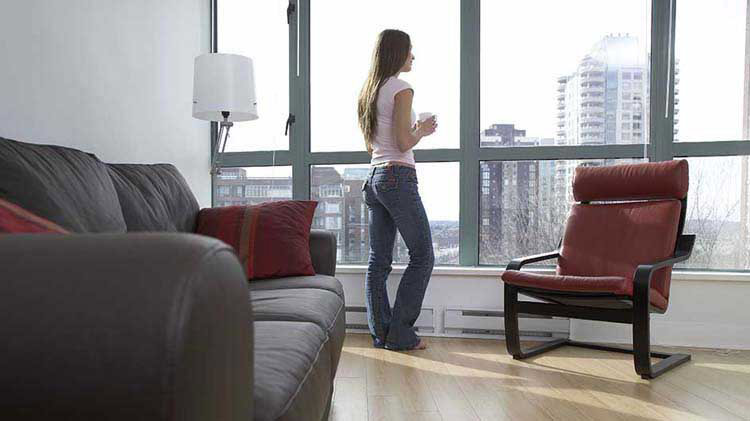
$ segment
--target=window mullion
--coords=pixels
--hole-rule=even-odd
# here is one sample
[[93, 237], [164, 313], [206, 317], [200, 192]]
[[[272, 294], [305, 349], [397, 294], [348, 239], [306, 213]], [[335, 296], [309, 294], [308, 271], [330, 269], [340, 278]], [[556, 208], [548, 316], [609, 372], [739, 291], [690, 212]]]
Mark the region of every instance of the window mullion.
[[463, 265], [476, 266], [479, 261], [479, 143], [480, 121], [479, 110], [480, 96], [480, 0], [461, 0], [461, 18], [460, 103], [460, 130], [461, 160], [460, 166], [459, 263]]
[[293, 185], [293, 198], [299, 200], [308, 200], [310, 196], [310, 163], [311, 159], [310, 146], [310, 0], [292, 0], [296, 5], [296, 11], [293, 15], [290, 26], [290, 56], [290, 79], [292, 112], [295, 116], [295, 122], [292, 126], [289, 138], [290, 142], [289, 147], [292, 159]]
[[675, 18], [676, 0], [652, 0], [651, 35], [650, 104], [650, 121], [649, 134], [650, 150], [649, 157], [651, 161], [664, 161], [673, 159], [674, 119], [674, 70]]

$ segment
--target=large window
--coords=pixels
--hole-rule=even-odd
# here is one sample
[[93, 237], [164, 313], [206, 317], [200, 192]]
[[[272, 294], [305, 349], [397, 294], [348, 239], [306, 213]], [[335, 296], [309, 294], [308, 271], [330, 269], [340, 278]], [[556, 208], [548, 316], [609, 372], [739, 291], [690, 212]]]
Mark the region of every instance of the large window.
[[746, 48], [747, 18], [747, 0], [726, 0], [704, 1], [691, 0], [677, 2], [676, 55], [677, 64], [674, 89], [679, 102], [675, 117], [675, 141], [710, 141], [749, 140], [750, 136], [747, 131], [747, 104], [743, 104], [747, 94], [746, 79], [747, 52]]
[[[308, 0], [253, 2], [217, 0], [218, 51], [243, 53], [254, 58], [261, 119], [236, 125], [222, 162], [224, 173], [214, 183], [215, 206], [289, 198], [318, 200], [313, 227], [336, 233], [339, 263], [365, 264], [369, 251], [368, 217], [361, 190], [369, 162], [356, 119], [356, 98], [366, 77], [377, 33], [391, 27], [409, 32], [416, 58], [413, 72], [400, 76], [415, 88], [414, 110], [436, 112], [440, 123], [437, 134], [425, 139], [415, 153], [421, 194], [430, 220], [437, 264], [504, 265], [512, 258], [556, 248], [571, 203], [572, 174], [576, 165], [610, 165], [616, 163], [688, 158], [691, 168], [686, 231], [698, 234], [694, 255], [684, 268], [718, 270], [750, 270], [750, 110], [748, 0], [579, 0], [574, 5], [556, 0], [515, 2], [488, 0], [446, 0], [315, 2]], [[407, 250], [399, 238], [394, 250], [394, 261], [407, 262]], [[281, 135], [288, 115], [295, 117], [287, 139]]]
[[748, 201], [747, 181], [748, 157], [742, 156], [728, 157], [694, 158], [688, 159], [690, 166], [690, 187], [688, 195], [688, 208], [685, 231], [696, 234], [696, 242], [692, 257], [680, 266], [703, 269], [707, 268], [736, 270], [750, 270], [750, 252], [748, 227]]
[[247, 55], [252, 58], [254, 67], [259, 118], [251, 123], [237, 124], [231, 129], [231, 140], [227, 142], [226, 151], [256, 151], [288, 149], [287, 139], [284, 135], [284, 126], [289, 113], [289, 74], [287, 70], [289, 66], [289, 49], [288, 30], [285, 20], [286, 0], [249, 1], [245, 0], [220, 0], [218, 4], [217, 29], [218, 52]]
[[425, 139], [417, 148], [457, 148], [459, 144], [459, 100], [460, 2], [456, 0], [439, 1], [429, 0], [377, 0], [349, 0], [345, 1], [323, 1], [312, 3], [310, 36], [311, 50], [310, 64], [311, 68], [311, 151], [358, 151], [364, 148], [362, 136], [357, 124], [356, 104], [358, 95], [368, 73], [377, 34], [385, 28], [397, 28], [409, 32], [415, 58], [412, 72], [402, 74], [401, 78], [411, 83], [415, 91], [413, 107], [416, 113], [429, 111], [438, 115], [440, 126], [436, 134]]
[[649, 2], [644, 0], [586, 0], [571, 2], [554, 0], [514, 1], [483, 0], [481, 4], [481, 147], [575, 145], [639, 144], [647, 141], [648, 127], [632, 128], [633, 116], [646, 120], [648, 113], [649, 52], [650, 48], [649, 15]]

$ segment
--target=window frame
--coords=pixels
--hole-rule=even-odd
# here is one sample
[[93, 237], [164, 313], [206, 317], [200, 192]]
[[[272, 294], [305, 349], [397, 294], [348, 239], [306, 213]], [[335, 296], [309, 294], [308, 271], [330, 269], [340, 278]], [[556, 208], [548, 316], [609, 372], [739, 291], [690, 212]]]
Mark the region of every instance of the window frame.
[[[480, 147], [480, 0], [460, 0], [460, 84], [459, 149], [414, 150], [416, 163], [458, 162], [460, 178], [459, 239], [459, 266], [479, 267], [480, 237], [480, 193], [483, 186], [480, 173], [481, 161], [572, 160], [599, 159], [626, 159], [641, 158], [653, 162], [671, 160], [675, 158], [750, 155], [750, 140], [683, 142], [674, 142], [675, 35], [677, 0], [651, 0], [651, 35], [649, 127], [641, 126], [641, 131], [649, 130], [649, 144], [543, 146], [488, 148]], [[288, 150], [223, 153], [221, 160], [221, 167], [247, 167], [292, 166], [292, 197], [296, 200], [309, 200], [312, 165], [346, 165], [369, 164], [370, 156], [364, 151], [342, 152], [312, 152], [310, 142], [310, 0], [289, 0], [288, 5], [294, 10], [289, 16], [289, 111], [296, 121], [289, 128]], [[222, 0], [211, 0], [211, 52], [218, 52], [217, 27], [217, 10]], [[218, 131], [216, 123], [211, 123], [211, 146], [216, 142]], [[212, 177], [212, 192], [216, 189]]]

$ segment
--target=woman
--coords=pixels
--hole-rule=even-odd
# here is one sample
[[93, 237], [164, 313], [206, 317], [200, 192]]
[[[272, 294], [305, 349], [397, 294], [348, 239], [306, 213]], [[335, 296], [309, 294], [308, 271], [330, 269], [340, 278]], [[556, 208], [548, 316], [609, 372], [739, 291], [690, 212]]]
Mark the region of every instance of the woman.
[[[414, 58], [408, 34], [397, 30], [385, 30], [379, 35], [372, 59], [371, 68], [358, 100], [358, 118], [368, 151], [371, 155], [371, 170], [363, 188], [364, 199], [369, 209], [370, 252], [366, 280], [366, 297], [369, 327], [375, 347], [396, 350], [425, 349], [425, 344], [415, 333], [414, 324], [419, 316], [423, 299], [434, 263], [434, 256], [429, 223], [419, 194], [412, 148], [435, 131], [437, 125], [434, 117], [417, 123], [412, 107], [414, 91], [408, 83], [398, 78], [401, 72], [410, 72]], [[392, 256], [397, 229], [401, 234], [409, 250], [410, 260], [400, 282], [394, 305], [392, 309], [387, 296], [386, 281], [391, 271]]]

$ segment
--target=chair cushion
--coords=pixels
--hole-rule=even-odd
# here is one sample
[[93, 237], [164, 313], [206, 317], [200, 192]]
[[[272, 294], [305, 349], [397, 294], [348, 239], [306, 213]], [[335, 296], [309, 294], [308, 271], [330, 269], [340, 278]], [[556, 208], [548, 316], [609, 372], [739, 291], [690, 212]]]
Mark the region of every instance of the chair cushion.
[[688, 162], [684, 160], [673, 160], [675, 161], [595, 167], [587, 167], [581, 166], [576, 168], [573, 184], [573, 193], [576, 201], [628, 200], [633, 199], [682, 199], [686, 197], [688, 192], [689, 177]]
[[167, 164], [144, 165], [140, 164], [107, 164], [108, 170], [118, 195], [128, 232], [145, 231], [195, 232], [196, 223], [199, 206], [186, 181], [173, 165]]
[[[666, 259], [673, 255], [676, 242], [681, 206], [678, 200], [605, 204], [577, 204], [572, 207], [567, 223], [558, 262], [557, 274], [565, 276], [608, 277], [633, 278], [637, 266]], [[656, 272], [652, 278], [651, 287], [668, 300], [671, 274], [671, 268], [664, 268]]]
[[[517, 286], [555, 291], [598, 293], [608, 293], [613, 295], [633, 297], [633, 279], [617, 276], [570, 276], [537, 274], [512, 270], [508, 270], [503, 273], [501, 277], [504, 282]], [[650, 292], [650, 303], [654, 306], [666, 311], [667, 301], [659, 292], [652, 288]]]
[[94, 156], [78, 150], [59, 146], [26, 143], [0, 138], [0, 198], [7, 200], [74, 233], [121, 233], [127, 230], [116, 191], [105, 165]]
[[331, 392], [332, 382], [329, 353], [330, 343], [324, 332], [315, 323], [279, 321], [255, 321], [254, 366], [254, 395], [255, 409], [254, 420], [313, 420], [318, 421], [323, 418]]

